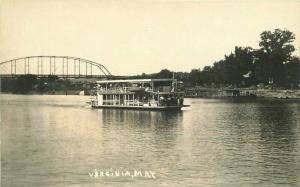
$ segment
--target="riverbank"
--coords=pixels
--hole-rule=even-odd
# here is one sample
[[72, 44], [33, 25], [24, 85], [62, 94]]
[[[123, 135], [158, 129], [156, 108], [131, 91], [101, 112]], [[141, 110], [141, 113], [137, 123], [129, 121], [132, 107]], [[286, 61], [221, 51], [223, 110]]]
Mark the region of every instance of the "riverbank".
[[90, 91], [80, 90], [75, 91], [77, 90], [73, 91], [53, 91], [41, 92], [33, 91], [29, 91], [25, 93], [7, 92], [0, 92], [0, 94], [14, 94], [35, 95], [90, 95]]
[[[204, 88], [187, 88], [185, 91], [185, 98], [250, 98], [248, 99], [257, 98], [280, 99], [300, 99], [300, 90], [283, 90], [253, 89], [230, 89]], [[53, 90], [53, 91], [42, 92], [34, 91], [29, 91], [25, 93], [4, 92], [0, 92], [0, 94], [14, 94], [37, 95], [91, 95], [91, 91], [90, 90], [86, 90], [58, 91]]]
[[300, 99], [300, 90], [274, 89], [260, 89], [238, 88], [231, 89], [221, 88], [202, 88], [204, 87], [199, 88], [195, 87], [196, 88], [187, 88], [185, 92], [185, 97], [190, 98], [226, 98], [231, 97], [252, 98], [266, 98], [285, 99]]

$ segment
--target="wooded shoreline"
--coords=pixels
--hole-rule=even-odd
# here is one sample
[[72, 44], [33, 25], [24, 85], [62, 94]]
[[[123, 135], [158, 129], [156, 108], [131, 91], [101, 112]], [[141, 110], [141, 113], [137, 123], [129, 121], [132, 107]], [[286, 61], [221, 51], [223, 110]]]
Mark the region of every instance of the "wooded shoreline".
[[[289, 89], [278, 89], [274, 90], [266, 89], [257, 89], [237, 88], [233, 89], [219, 88], [203, 88], [191, 87], [185, 89], [185, 98], [242, 98], [255, 99], [259, 98], [278, 99], [300, 99], [300, 90], [298, 89], [293, 90]], [[66, 91], [60, 90], [54, 91], [40, 92], [32, 90], [25, 93], [4, 92], [0, 92], [0, 94], [5, 94], [38, 95], [83, 95], [87, 96], [91, 95], [91, 90], [70, 90]]]
[[237, 88], [233, 89], [219, 88], [199, 88], [193, 87], [195, 88], [187, 88], [185, 92], [185, 97], [190, 98], [226, 98], [230, 97], [235, 98], [264, 98], [285, 99], [300, 99], [300, 90], [298, 89], [294, 90], [288, 89], [278, 89], [274, 90], [266, 89], [257, 89]]

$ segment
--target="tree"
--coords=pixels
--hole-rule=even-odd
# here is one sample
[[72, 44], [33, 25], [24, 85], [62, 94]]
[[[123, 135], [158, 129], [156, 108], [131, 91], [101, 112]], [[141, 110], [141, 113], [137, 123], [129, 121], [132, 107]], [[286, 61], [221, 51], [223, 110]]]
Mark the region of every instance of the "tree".
[[201, 70], [199, 69], [192, 69], [189, 75], [189, 82], [192, 83], [190, 84], [194, 86], [197, 85], [200, 81], [200, 74]]
[[205, 66], [201, 72], [200, 75], [200, 80], [201, 84], [206, 85], [211, 85], [214, 81], [214, 77], [213, 68], [210, 66]]
[[[210, 71], [212, 73], [207, 73], [207, 69], [203, 69], [202, 73], [202, 77], [207, 77], [203, 79], [205, 79], [211, 83], [213, 82], [217, 84], [223, 84], [240, 85], [244, 80], [244, 79], [243, 75], [248, 74], [252, 74], [253, 68], [253, 62], [254, 58], [253, 49], [249, 47], [244, 47], [246, 48], [236, 46], [234, 52], [228, 55], [227, 56], [226, 54], [224, 59], [214, 63], [214, 64]], [[207, 78], [208, 74], [210, 76], [209, 81]], [[253, 77], [251, 75], [251, 77], [249, 79]], [[206, 71], [206, 73], [203, 72]]]
[[266, 64], [265, 68], [266, 74], [268, 77], [268, 79], [273, 80], [274, 83], [279, 85], [283, 84], [285, 76], [284, 71], [282, 71], [284, 68], [284, 63], [287, 63], [292, 57], [292, 53], [295, 49], [293, 45], [292, 44], [295, 39], [295, 35], [290, 31], [286, 30], [276, 29], [273, 32], [269, 31], [265, 31], [261, 33], [261, 41], [259, 42], [260, 50], [261, 50], [260, 54], [259, 59], [261, 66], [265, 66], [261, 64]]
[[284, 65], [285, 67], [285, 73], [286, 77], [285, 78], [287, 86], [291, 88], [295, 88], [300, 82], [300, 58], [298, 57], [293, 57], [289, 62]]
[[173, 74], [172, 72], [167, 69], [164, 69], [159, 72], [160, 73], [154, 74], [154, 77], [161, 78], [172, 78]]
[[37, 77], [36, 75], [28, 74], [26, 75], [22, 75], [17, 78], [17, 91], [18, 91], [22, 93], [26, 93], [31, 90], [33, 90], [33, 86], [37, 84], [38, 82]]

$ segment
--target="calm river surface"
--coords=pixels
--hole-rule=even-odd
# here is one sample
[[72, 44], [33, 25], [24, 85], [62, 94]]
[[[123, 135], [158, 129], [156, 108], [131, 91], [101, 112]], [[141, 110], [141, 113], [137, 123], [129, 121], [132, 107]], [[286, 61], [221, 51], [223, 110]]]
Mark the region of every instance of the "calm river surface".
[[[98, 109], [91, 109], [86, 103], [90, 97], [81, 96], [1, 95], [1, 178], [2, 186], [114, 186], [164, 186], [168, 187], [183, 186], [300, 186], [300, 102], [288, 100], [229, 100], [207, 99], [188, 99], [184, 101], [192, 106], [180, 112], [168, 112]], [[134, 170], [155, 172], [155, 179], [142, 177], [92, 177], [88, 175], [95, 171], [118, 171]]]

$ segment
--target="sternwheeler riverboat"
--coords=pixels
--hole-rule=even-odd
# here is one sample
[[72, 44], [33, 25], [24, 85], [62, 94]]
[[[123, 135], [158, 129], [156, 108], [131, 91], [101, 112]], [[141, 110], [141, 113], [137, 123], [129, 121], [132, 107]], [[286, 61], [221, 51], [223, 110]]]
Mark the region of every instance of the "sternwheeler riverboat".
[[91, 103], [92, 107], [97, 108], [116, 108], [120, 109], [157, 110], [179, 110], [183, 107], [184, 93], [182, 89], [182, 83], [174, 79], [132, 79], [128, 80], [105, 80], [97, 81], [97, 88], [96, 95], [92, 97]]

